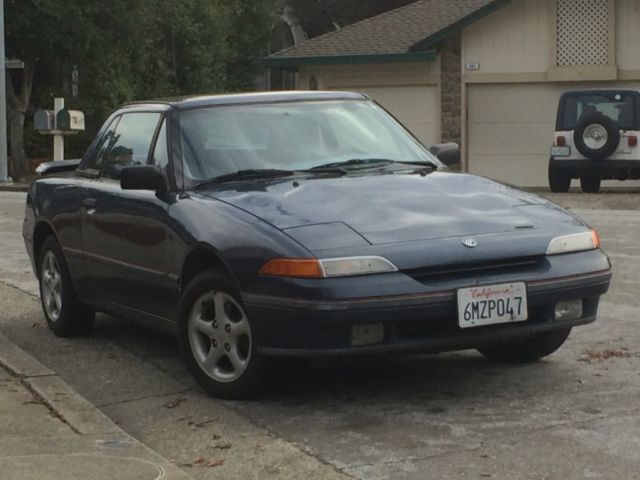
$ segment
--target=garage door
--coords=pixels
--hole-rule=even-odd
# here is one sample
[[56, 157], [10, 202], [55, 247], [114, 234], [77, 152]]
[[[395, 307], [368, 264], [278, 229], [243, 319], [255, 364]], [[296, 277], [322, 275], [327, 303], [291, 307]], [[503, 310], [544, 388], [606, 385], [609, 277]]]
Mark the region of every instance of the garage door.
[[524, 84], [520, 85], [468, 85], [468, 150], [469, 170], [473, 173], [523, 186], [547, 186], [547, 170], [550, 148], [553, 138], [557, 105], [560, 95], [570, 86], [542, 84]]
[[[440, 142], [438, 90], [435, 86], [356, 87], [350, 85], [347, 90], [366, 93], [403, 123], [417, 138], [427, 145], [432, 145]], [[342, 88], [333, 88], [337, 90]]]

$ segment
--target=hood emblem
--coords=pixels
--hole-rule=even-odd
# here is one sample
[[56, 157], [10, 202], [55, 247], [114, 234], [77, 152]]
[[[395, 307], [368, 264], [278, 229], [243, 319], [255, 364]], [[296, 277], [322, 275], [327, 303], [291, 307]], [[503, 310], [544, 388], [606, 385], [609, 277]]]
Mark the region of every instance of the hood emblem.
[[474, 248], [478, 246], [478, 242], [474, 239], [466, 239], [462, 241], [462, 243], [463, 245], [468, 248]]

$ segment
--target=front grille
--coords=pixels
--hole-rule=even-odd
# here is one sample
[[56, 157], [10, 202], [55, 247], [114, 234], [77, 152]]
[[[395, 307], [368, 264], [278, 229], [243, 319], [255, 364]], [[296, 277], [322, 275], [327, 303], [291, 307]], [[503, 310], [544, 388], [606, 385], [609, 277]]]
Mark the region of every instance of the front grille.
[[415, 280], [424, 283], [435, 280], [451, 280], [467, 277], [471, 275], [475, 277], [482, 275], [494, 275], [518, 273], [528, 271], [540, 265], [544, 257], [536, 256], [517, 258], [460, 264], [437, 267], [432, 267], [416, 269], [404, 271], [403, 272]]

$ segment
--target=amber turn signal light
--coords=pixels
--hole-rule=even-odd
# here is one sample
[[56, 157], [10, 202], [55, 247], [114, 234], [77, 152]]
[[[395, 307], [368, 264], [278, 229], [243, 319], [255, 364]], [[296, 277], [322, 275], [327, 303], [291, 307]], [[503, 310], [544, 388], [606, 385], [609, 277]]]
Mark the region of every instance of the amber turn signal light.
[[262, 267], [259, 273], [263, 275], [300, 278], [324, 278], [324, 272], [319, 261], [315, 259], [272, 259]]
[[595, 249], [600, 248], [601, 244], [601, 240], [599, 235], [597, 231], [593, 229], [592, 228], [591, 233]]

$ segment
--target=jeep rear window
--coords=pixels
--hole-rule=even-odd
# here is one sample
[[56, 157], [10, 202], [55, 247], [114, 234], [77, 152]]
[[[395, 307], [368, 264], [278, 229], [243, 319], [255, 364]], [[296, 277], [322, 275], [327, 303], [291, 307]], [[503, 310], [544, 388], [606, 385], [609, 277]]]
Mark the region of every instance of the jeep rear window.
[[558, 130], [564, 131], [576, 129], [580, 121], [587, 115], [594, 112], [602, 114], [616, 122], [621, 130], [632, 130], [636, 124], [635, 103], [635, 97], [632, 93], [626, 92], [615, 92], [591, 93], [585, 94], [570, 95], [564, 98], [564, 103], [559, 120]]

